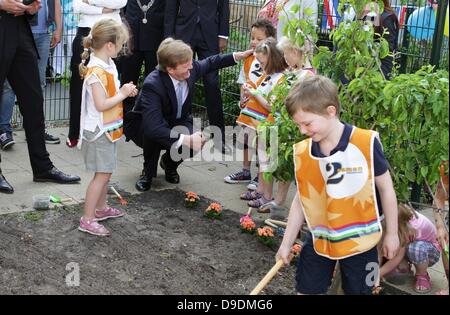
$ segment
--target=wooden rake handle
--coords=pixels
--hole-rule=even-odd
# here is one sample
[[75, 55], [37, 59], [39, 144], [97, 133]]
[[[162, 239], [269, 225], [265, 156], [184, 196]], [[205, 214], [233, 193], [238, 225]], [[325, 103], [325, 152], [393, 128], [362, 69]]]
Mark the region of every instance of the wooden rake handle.
[[283, 261], [281, 259], [277, 261], [277, 262], [271, 269], [258, 284], [253, 290], [250, 294], [251, 295], [258, 295], [277, 273], [284, 265]]
[[267, 219], [266, 221], [271, 223], [280, 227], [285, 228], [287, 227], [287, 222], [276, 220], [271, 219]]
[[113, 186], [110, 186], [111, 189], [119, 199], [124, 199], [122, 197]]

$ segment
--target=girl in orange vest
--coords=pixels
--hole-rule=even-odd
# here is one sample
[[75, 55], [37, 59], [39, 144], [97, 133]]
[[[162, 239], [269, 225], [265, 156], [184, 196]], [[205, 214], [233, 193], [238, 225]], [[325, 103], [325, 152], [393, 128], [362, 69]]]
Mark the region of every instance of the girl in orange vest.
[[[315, 70], [310, 63], [313, 53], [312, 47], [307, 41], [302, 47], [298, 47], [296, 44], [292, 43], [290, 39], [286, 37], [282, 37], [278, 44], [278, 48], [283, 51], [284, 57], [288, 66], [288, 71], [286, 77], [286, 79], [290, 86], [315, 74]], [[271, 210], [286, 210], [284, 205], [286, 201], [287, 196], [291, 182], [279, 182], [277, 192], [273, 201], [261, 206], [258, 210], [259, 213], [270, 213]]]
[[[78, 147], [83, 150], [86, 169], [95, 173], [87, 189], [85, 198], [84, 215], [80, 220], [79, 231], [99, 236], [108, 236], [109, 232], [99, 221], [123, 216], [124, 212], [107, 206], [107, 194], [109, 181], [116, 166], [117, 152], [117, 141], [121, 138], [123, 131], [123, 110], [122, 101], [129, 96], [133, 97], [137, 95], [137, 90], [135, 85], [131, 83], [126, 84], [121, 87], [118, 78], [117, 70], [112, 58], [116, 58], [129, 37], [126, 27], [122, 24], [112, 19], [102, 19], [94, 25], [89, 36], [83, 40], [84, 50], [82, 57], [82, 62], [79, 67], [81, 76], [84, 80], [82, 94], [80, 125], [80, 134]], [[85, 66], [85, 60], [90, 57], [89, 63]], [[89, 54], [91, 48], [94, 54]]]
[[[254, 150], [253, 145], [254, 132], [243, 127], [237, 138], [239, 143], [243, 145], [243, 166], [242, 170], [229, 175], [224, 178], [225, 182], [230, 184], [247, 183], [251, 181], [251, 174], [250, 169]], [[248, 100], [244, 95], [243, 87], [246, 83], [255, 88], [258, 81], [263, 75], [263, 70], [258, 60], [253, 53], [244, 62], [244, 64], [241, 69], [237, 83], [241, 85], [241, 97], [239, 105], [242, 109]], [[251, 36], [250, 49], [255, 49], [258, 45], [260, 43], [270, 37], [275, 37], [276, 32], [274, 27], [269, 20], [259, 19], [251, 26]], [[248, 188], [257, 185], [257, 179], [252, 181], [252, 186], [249, 184]]]
[[[284, 80], [284, 71], [288, 68], [284, 58], [283, 54], [277, 47], [277, 41], [272, 38], [268, 38], [257, 46], [255, 50], [255, 55], [264, 71], [263, 75], [257, 82], [255, 88], [248, 84], [244, 85], [244, 96], [248, 98], [236, 122], [240, 125], [250, 129], [256, 131], [261, 122], [266, 121], [269, 117], [271, 110], [271, 106], [267, 98], [269, 94], [275, 86]], [[267, 159], [264, 147], [257, 144], [259, 161], [260, 162], [258, 179], [258, 189], [252, 192], [248, 191], [240, 195], [242, 200], [247, 200], [249, 207], [258, 208], [272, 200], [272, 190], [268, 183], [264, 181], [262, 175], [266, 170]]]

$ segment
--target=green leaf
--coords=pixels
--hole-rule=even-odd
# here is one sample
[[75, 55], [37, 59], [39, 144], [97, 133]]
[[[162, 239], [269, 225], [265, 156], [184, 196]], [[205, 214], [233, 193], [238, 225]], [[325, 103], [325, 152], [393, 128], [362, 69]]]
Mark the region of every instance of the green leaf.
[[422, 178], [426, 178], [428, 174], [428, 166], [422, 166], [420, 169], [421, 175], [424, 177]]

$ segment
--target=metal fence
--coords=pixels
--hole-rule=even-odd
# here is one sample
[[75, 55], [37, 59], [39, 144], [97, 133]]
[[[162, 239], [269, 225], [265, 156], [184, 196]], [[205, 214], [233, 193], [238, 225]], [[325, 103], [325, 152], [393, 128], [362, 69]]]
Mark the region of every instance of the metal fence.
[[[399, 18], [401, 28], [399, 36], [399, 54], [397, 58], [400, 73], [409, 73], [415, 71], [425, 64], [431, 63], [443, 68], [448, 68], [449, 45], [447, 28], [447, 36], [443, 36], [445, 19], [448, 14], [448, 0], [435, 1], [431, 5], [429, 0], [392, 0], [391, 3]], [[71, 11], [71, 0], [62, 0], [64, 21], [64, 31], [62, 41], [51, 53], [47, 70], [47, 85], [45, 91], [45, 113], [46, 121], [52, 124], [65, 124], [69, 118], [69, 93], [68, 89], [70, 74], [68, 70], [72, 51], [71, 47], [76, 31], [76, 17]], [[228, 51], [239, 51], [244, 50], [248, 47], [250, 40], [250, 27], [255, 20], [264, 0], [230, 0], [230, 33]], [[239, 87], [236, 83], [241, 66], [237, 65], [220, 71], [220, 82], [226, 123], [233, 126], [236, 116], [239, 112]], [[318, 45], [331, 45], [329, 38], [330, 31], [339, 24], [341, 18], [333, 8], [337, 8], [338, 0], [319, 0], [319, 10], [318, 31], [320, 40]], [[195, 114], [206, 119], [204, 92], [201, 84], [199, 82], [194, 103]], [[20, 126], [21, 118], [16, 105], [13, 117], [13, 123], [16, 127]]]

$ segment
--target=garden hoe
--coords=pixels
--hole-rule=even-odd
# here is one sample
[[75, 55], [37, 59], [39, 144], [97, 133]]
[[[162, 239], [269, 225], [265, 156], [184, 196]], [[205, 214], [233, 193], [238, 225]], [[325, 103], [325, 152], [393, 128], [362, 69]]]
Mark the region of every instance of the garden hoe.
[[281, 259], [277, 261], [277, 262], [272, 268], [266, 275], [251, 292], [250, 295], [258, 295], [272, 279], [277, 273], [284, 265], [283, 261]]

